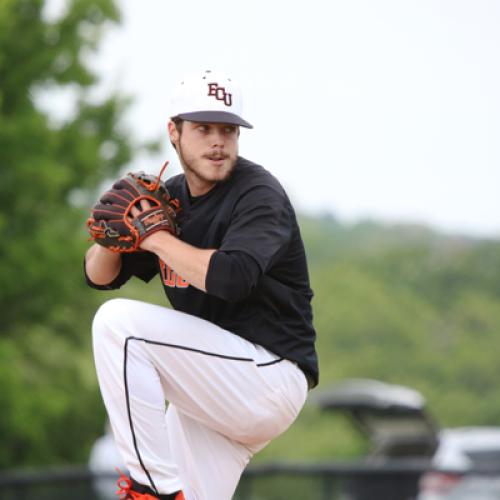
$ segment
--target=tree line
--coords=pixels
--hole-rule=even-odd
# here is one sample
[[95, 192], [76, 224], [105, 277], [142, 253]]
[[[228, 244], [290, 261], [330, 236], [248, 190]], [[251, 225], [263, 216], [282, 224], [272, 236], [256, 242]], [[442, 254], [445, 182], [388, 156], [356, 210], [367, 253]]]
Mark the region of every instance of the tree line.
[[[0, 252], [0, 409], [0, 468], [85, 462], [92, 442], [104, 431], [105, 413], [98, 390], [92, 358], [90, 324], [98, 304], [116, 294], [165, 304], [160, 284], [144, 287], [139, 281], [118, 292], [100, 293], [85, 286], [82, 271], [83, 254], [88, 245], [84, 223], [100, 182], [117, 174], [145, 145], [138, 143], [124, 125], [124, 115], [131, 101], [127, 96], [110, 95], [97, 102], [90, 94], [99, 80], [85, 62], [107, 27], [120, 21], [119, 11], [113, 0], [72, 0], [58, 19], [47, 19], [44, 0], [2, 0], [0, 7]], [[331, 217], [302, 217], [300, 221], [310, 265], [321, 372], [321, 388], [347, 377], [369, 377], [413, 387], [425, 394], [431, 411], [442, 425], [482, 424], [497, 425], [500, 421], [500, 395], [496, 389], [500, 374], [496, 356], [496, 339], [500, 326], [500, 242], [445, 236], [422, 227], [387, 227], [371, 221], [348, 226]], [[341, 418], [321, 414], [309, 405], [293, 428], [260, 454], [259, 461], [274, 458], [320, 459], [352, 456], [363, 451], [364, 444]], [[72, 88], [75, 108], [70, 115], [58, 121], [40, 105], [39, 95]]]

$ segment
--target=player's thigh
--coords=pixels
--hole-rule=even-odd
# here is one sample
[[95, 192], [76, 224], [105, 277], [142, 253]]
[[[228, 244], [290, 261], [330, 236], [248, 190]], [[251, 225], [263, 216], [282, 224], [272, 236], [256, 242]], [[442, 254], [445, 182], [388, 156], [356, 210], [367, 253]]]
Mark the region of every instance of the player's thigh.
[[307, 391], [303, 375], [297, 367], [288, 361], [271, 364], [277, 357], [268, 351], [205, 320], [158, 306], [130, 300], [115, 299], [101, 306], [99, 322], [107, 324], [108, 335], [120, 338], [125, 353], [139, 349], [145, 350], [160, 376], [166, 399], [174, 404], [185, 414], [236, 440], [248, 443], [265, 441], [276, 436], [289, 426], [302, 406]]

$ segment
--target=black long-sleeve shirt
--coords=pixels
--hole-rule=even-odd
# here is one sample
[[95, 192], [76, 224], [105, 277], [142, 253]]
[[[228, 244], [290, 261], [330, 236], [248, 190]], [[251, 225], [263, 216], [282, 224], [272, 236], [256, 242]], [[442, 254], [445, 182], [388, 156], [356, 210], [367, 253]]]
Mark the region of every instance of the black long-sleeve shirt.
[[211, 257], [206, 278], [206, 293], [191, 286], [152, 253], [144, 252], [123, 255], [121, 271], [115, 280], [107, 286], [97, 286], [88, 281], [90, 286], [102, 289], [119, 288], [133, 275], [147, 282], [160, 273], [166, 295], [175, 309], [206, 319], [297, 364], [317, 383], [318, 379], [318, 362], [314, 344], [316, 336], [312, 323], [311, 301], [313, 294], [310, 288], [305, 251], [293, 208], [284, 190], [277, 180], [264, 168], [240, 157], [230, 178], [226, 181], [217, 185], [205, 195], [195, 198], [190, 196], [184, 175], [175, 176], [166, 182], [171, 197], [178, 198], [183, 209], [179, 219], [181, 230], [180, 239], [199, 248], [218, 249]]

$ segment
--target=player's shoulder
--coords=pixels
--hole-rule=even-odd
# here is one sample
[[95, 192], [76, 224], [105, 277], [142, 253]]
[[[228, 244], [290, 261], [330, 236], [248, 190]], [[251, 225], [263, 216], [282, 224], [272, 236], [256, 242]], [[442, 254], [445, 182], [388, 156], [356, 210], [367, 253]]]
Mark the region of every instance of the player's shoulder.
[[262, 166], [242, 157], [238, 157], [233, 176], [233, 182], [247, 190], [258, 188], [266, 188], [271, 189], [277, 193], [285, 194], [284, 189], [278, 179], [270, 172]]
[[185, 184], [185, 177], [183, 173], [172, 176], [165, 181], [165, 185], [170, 193], [174, 197], [179, 197], [183, 188]]

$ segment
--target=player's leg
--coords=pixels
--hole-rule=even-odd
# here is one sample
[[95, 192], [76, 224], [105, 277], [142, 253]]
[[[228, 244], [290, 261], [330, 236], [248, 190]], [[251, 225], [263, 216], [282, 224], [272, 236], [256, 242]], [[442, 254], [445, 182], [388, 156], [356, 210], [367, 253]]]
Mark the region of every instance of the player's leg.
[[[167, 428], [172, 455], [179, 469], [179, 477], [186, 486], [187, 498], [194, 498], [198, 500], [209, 500], [213, 499], [228, 500], [232, 498], [242, 473], [253, 455], [266, 446], [275, 435], [268, 434], [263, 442], [260, 427], [262, 411], [267, 412], [267, 404], [264, 410], [257, 408], [249, 412], [242, 418], [244, 427], [248, 429], [245, 435], [246, 444], [228, 437], [241, 423], [227, 420], [228, 431], [224, 433], [213, 430], [212, 419], [201, 412], [194, 418], [185, 414], [174, 404], [170, 404], [166, 414]], [[279, 388], [280, 378], [287, 378], [290, 385], [295, 387], [290, 391], [296, 394], [291, 397], [292, 404], [288, 401], [290, 414], [296, 415], [295, 404], [302, 404], [304, 387], [299, 373], [294, 383], [296, 373], [295, 367], [284, 364], [265, 367], [267, 378]], [[288, 418], [276, 414], [275, 419], [283, 426], [278, 433], [290, 424], [294, 417]], [[226, 399], [228, 407], [234, 409], [234, 402]]]
[[[119, 306], [122, 300], [113, 300], [103, 305], [95, 316], [93, 326], [93, 344], [97, 376], [117, 447], [124, 462], [133, 479], [144, 485], [151, 486], [155, 492], [168, 493], [182, 489], [176, 464], [170, 459], [171, 455], [164, 417], [166, 408], [164, 395], [157, 371], [136, 343], [128, 346], [125, 353], [126, 337], [129, 332], [124, 324], [127, 320], [124, 309]], [[137, 443], [136, 433], [140, 433], [140, 443]], [[142, 463], [143, 456], [147, 463], [147, 470]], [[136, 449], [140, 445], [139, 459]], [[135, 314], [143, 312], [135, 310]], [[155, 477], [153, 481], [151, 474]]]
[[194, 498], [198, 500], [228, 500], [232, 498], [242, 473], [253, 454], [249, 447], [232, 440], [195, 420], [179, 412], [174, 405], [170, 405], [167, 411], [166, 419], [172, 454], [179, 469], [179, 475], [182, 481], [186, 486], [184, 491], [187, 499]]
[[267, 441], [286, 429], [300, 411], [307, 393], [305, 378], [298, 368], [288, 361], [275, 362], [274, 355], [208, 322], [163, 308], [134, 301], [114, 300], [102, 306], [94, 322], [94, 345], [97, 370], [103, 396], [112, 424], [117, 444], [132, 475], [137, 481], [155, 485], [158, 490], [168, 492], [180, 486], [179, 476], [172, 454], [163, 416], [165, 398], [175, 405], [179, 412], [233, 440], [250, 445]]

